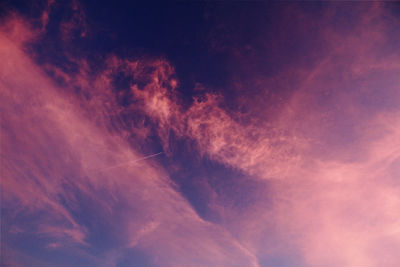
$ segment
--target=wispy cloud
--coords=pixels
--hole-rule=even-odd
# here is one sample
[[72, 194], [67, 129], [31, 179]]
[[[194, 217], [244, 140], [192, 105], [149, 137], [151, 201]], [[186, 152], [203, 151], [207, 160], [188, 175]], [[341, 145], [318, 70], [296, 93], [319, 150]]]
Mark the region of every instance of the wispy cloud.
[[[125, 249], [132, 247], [151, 253], [154, 265], [173, 266], [187, 266], [196, 261], [204, 265], [217, 264], [227, 266], [257, 266], [255, 258], [234, 239], [226, 230], [201, 219], [187, 202], [175, 189], [167, 174], [160, 165], [149, 161], [163, 152], [146, 156], [135, 151], [121, 136], [114, 134], [105, 128], [107, 117], [98, 117], [94, 121], [84, 115], [89, 113], [81, 106], [81, 100], [67, 93], [45, 74], [22, 50], [23, 43], [10, 39], [7, 32], [2, 32], [1, 37], [3, 63], [1, 67], [1, 95], [3, 135], [2, 149], [5, 156], [2, 160], [3, 208], [14, 211], [5, 213], [7, 220], [2, 229], [2, 243], [7, 244], [17, 233], [11, 230], [18, 226], [23, 230], [17, 234], [24, 236], [35, 235], [46, 243], [44, 250], [49, 249], [61, 250], [72, 246], [76, 252], [104, 248], [112, 252], [116, 246]], [[116, 265], [122, 255], [109, 259], [106, 252], [95, 257], [86, 252], [84, 258], [92, 264], [104, 258], [106, 266]], [[98, 113], [107, 112], [107, 107], [101, 107], [105, 102], [86, 103], [91, 108], [96, 107]], [[112, 233], [103, 237], [105, 245], [94, 241], [106, 233]], [[84, 81], [96, 87], [96, 83]]]
[[[280, 24], [287, 27], [294, 19], [300, 39], [310, 26], [325, 47], [312, 64], [304, 60], [280, 69], [270, 77], [260, 78], [257, 69], [236, 53], [240, 61], [255, 74], [244, 77], [255, 81], [241, 81], [236, 77], [232, 83], [236, 94], [246, 96], [236, 101], [244, 111], [227, 107], [229, 95], [213, 92], [205, 87], [196, 93], [192, 103], [184, 103], [178, 90], [179, 82], [172, 63], [165, 59], [125, 58], [108, 54], [102, 66], [93, 67], [88, 60], [66, 52], [64, 56], [77, 67], [70, 72], [53, 63], [39, 64], [32, 59], [41, 56], [24, 46], [30, 42], [37, 42], [45, 32], [54, 3], [50, 1], [41, 18], [42, 27], [38, 30], [15, 13], [4, 21], [0, 36], [0, 91], [2, 139], [2, 246], [7, 248], [2, 263], [17, 266], [49, 264], [68, 266], [72, 253], [81, 266], [117, 266], [138, 251], [143, 255], [132, 261], [141, 261], [148, 256], [151, 266], [268, 266], [282, 262], [295, 262], [295, 266], [396, 266], [400, 263], [396, 252], [400, 250], [400, 185], [398, 181], [400, 154], [399, 86], [400, 58], [393, 35], [399, 22], [381, 2], [357, 5], [349, 12], [358, 19], [348, 28], [341, 25], [341, 10], [349, 8], [337, 3], [329, 5], [318, 18], [294, 4], [283, 10]], [[190, 165], [188, 158], [196, 156], [208, 160], [244, 177], [239, 182], [215, 183], [203, 180], [197, 182], [210, 196], [206, 205], [223, 219], [209, 222], [196, 212], [195, 205], [185, 198], [177, 178], [173, 176], [181, 166]], [[86, 33], [85, 16], [78, 3], [74, 2], [72, 20], [61, 25], [61, 42], [70, 42], [74, 32]], [[175, 156], [176, 145], [189, 142], [190, 155]], [[249, 98], [242, 85], [256, 83], [259, 95]], [[272, 86], [288, 89], [273, 98], [276, 103], [267, 98]], [[241, 205], [236, 205], [223, 194], [223, 189], [241, 197]], [[61, 252], [59, 260], [43, 256], [54, 251]], [[40, 245], [30, 250], [22, 246], [23, 241]], [[217, 179], [234, 181], [224, 173]], [[274, 42], [260, 37], [259, 43]], [[253, 188], [245, 187], [244, 183], [254, 183]], [[129, 82], [119, 86], [119, 79]]]

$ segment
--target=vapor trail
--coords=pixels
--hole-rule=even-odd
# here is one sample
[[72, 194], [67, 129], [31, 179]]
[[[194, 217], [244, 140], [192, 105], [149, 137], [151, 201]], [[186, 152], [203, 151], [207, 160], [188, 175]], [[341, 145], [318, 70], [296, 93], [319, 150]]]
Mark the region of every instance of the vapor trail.
[[122, 163], [117, 165], [111, 166], [105, 168], [99, 169], [94, 169], [88, 171], [104, 171], [116, 168], [127, 165], [135, 163], [143, 160], [157, 156], [163, 153], [164, 152], [157, 152], [159, 153], [152, 154], [135, 160]]

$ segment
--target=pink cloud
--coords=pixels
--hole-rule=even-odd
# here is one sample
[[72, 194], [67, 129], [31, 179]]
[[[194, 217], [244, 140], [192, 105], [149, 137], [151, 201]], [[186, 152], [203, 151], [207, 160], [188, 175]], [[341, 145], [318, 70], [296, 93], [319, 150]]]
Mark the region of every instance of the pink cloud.
[[[80, 244], [84, 247], [76, 246], [77, 250], [90, 246], [91, 229], [84, 226], [76, 215], [86, 204], [77, 198], [84, 197], [96, 204], [90, 208], [95, 218], [109, 222], [109, 230], [116, 234], [123, 247], [138, 247], [152, 254], [162, 266], [186, 266], [195, 260], [205, 264], [217, 263], [226, 266], [258, 266], [254, 256], [245, 249], [224, 229], [201, 219], [187, 202], [175, 189], [163, 168], [151, 159], [135, 151], [123, 138], [107, 130], [110, 121], [102, 115], [117, 106], [112, 98], [106, 98], [109, 82], [107, 71], [94, 80], [89, 79], [83, 67], [81, 73], [72, 77], [58, 70], [70, 85], [79, 84], [92, 87], [91, 93], [93, 97], [87, 102], [68, 93], [67, 88], [59, 88], [22, 50], [23, 43], [9, 38], [8, 33], [2, 31], [0, 36], [2, 64], [0, 63], [2, 120], [4, 126], [2, 150], [6, 156], [3, 160], [2, 171], [3, 204], [15, 209], [13, 220], [20, 216], [42, 214], [33, 220], [26, 230], [49, 239], [48, 247], [54, 249], [61, 248], [67, 244]], [[161, 120], [168, 117], [168, 107], [161, 109], [153, 108], [166, 100], [158, 91], [165, 71], [163, 62], [150, 65], [157, 69], [145, 92], [154, 90], [153, 101], [143, 102], [143, 109]], [[122, 202], [125, 208], [122, 212], [116, 209]], [[131, 68], [129, 64], [122, 62], [122, 67]], [[177, 86], [172, 79], [171, 86]], [[97, 108], [93, 114], [90, 108]], [[96, 114], [95, 118], [86, 117]], [[138, 98], [142, 97], [137, 90]]]
[[[278, 253], [283, 250], [300, 251], [309, 266], [397, 266], [399, 262], [396, 252], [399, 248], [399, 215], [394, 211], [399, 210], [400, 201], [398, 184], [393, 184], [398, 173], [397, 162], [400, 155], [398, 147], [398, 106], [400, 98], [398, 85], [399, 55], [395, 53], [385, 55], [380, 49], [390, 41], [389, 25], [398, 24], [381, 4], [371, 4], [368, 9], [359, 11], [361, 22], [345, 35], [330, 27], [336, 9], [328, 11], [319, 29], [319, 33], [328, 45], [328, 50], [315, 67], [306, 66], [294, 72], [299, 82], [285, 105], [275, 114], [275, 118], [265, 121], [249, 118], [242, 114], [237, 114], [220, 107], [224, 97], [206, 93], [197, 99], [189, 109], [175, 114], [176, 118], [169, 126], [183, 136], [188, 136], [197, 142], [200, 153], [220, 162], [258, 178], [270, 180], [267, 195], [273, 199], [273, 208], [258, 202], [239, 218], [239, 222], [226, 224], [254, 254], [260, 257], [266, 253]], [[155, 110], [180, 110], [169, 98], [162, 102], [153, 102], [159, 107]], [[251, 106], [253, 102], [243, 103]], [[230, 216], [238, 216], [233, 212]]]
[[[44, 68], [63, 80], [67, 86], [59, 86], [23, 52], [23, 44], [36, 36], [23, 21], [14, 16], [0, 36], [2, 62], [0, 66], [2, 115], [5, 158], [2, 169], [4, 176], [1, 182], [6, 203], [16, 209], [14, 215], [43, 212], [44, 216], [34, 222], [33, 232], [51, 237], [48, 248], [58, 249], [64, 243], [80, 244], [83, 248], [90, 245], [90, 230], [73, 214], [81, 208], [80, 193], [97, 204], [91, 210], [96, 218], [109, 223], [109, 228], [124, 248], [139, 248], [153, 255], [157, 266], [259, 266], [258, 259], [281, 253], [297, 255], [309, 266], [396, 266], [400, 264], [397, 254], [400, 248], [400, 195], [398, 182], [400, 150], [399, 93], [399, 55], [395, 52], [386, 56], [380, 49], [391, 38], [386, 27], [396, 21], [388, 15], [386, 22], [380, 18], [387, 14], [380, 4], [371, 4], [369, 10], [361, 10], [361, 22], [345, 34], [330, 27], [336, 9], [328, 10], [317, 32], [327, 43], [327, 51], [315, 66], [304, 65], [278, 73], [277, 83], [292, 74], [295, 86], [278, 110], [261, 106], [253, 107], [253, 102], [242, 101], [249, 109], [275, 111], [272, 115], [251, 116], [224, 108], [224, 96], [210, 93], [201, 94], [186, 110], [180, 103], [174, 68], [165, 60], [130, 60], [109, 56], [105, 69], [92, 76], [87, 62], [73, 58], [80, 66], [78, 74], [69, 74], [50, 64]], [[170, 146], [169, 135], [172, 130], [179, 138], [189, 138], [197, 144], [195, 152], [237, 170], [257, 181], [261, 197], [241, 213], [214, 195], [211, 205], [226, 219], [219, 225], [203, 220], [179, 192], [166, 171], [154, 158], [146, 158], [135, 145], [146, 139], [152, 129], [143, 124], [126, 125], [115, 123], [110, 117], [122, 114], [143, 114], [152, 120], [168, 155]], [[118, 97], [112, 90], [113, 75], [119, 71], [132, 79], [128, 94], [134, 101], [127, 107], [118, 106]], [[79, 86], [84, 93], [78, 96], [70, 93], [73, 86]], [[136, 135], [134, 146], [126, 140], [129, 135]], [[300, 16], [306, 21], [315, 22], [305, 14]], [[117, 211], [122, 202], [124, 210]], [[146, 82], [140, 87], [137, 80]]]
[[[299, 76], [304, 77], [292, 95], [291, 99], [270, 123], [272, 128], [288, 134], [275, 136], [260, 140], [245, 133], [270, 132], [270, 128], [263, 126], [251, 131], [246, 127], [232, 120], [221, 109], [214, 113], [216, 104], [206, 108], [207, 116], [203, 110], [192, 115], [199, 134], [191, 136], [202, 142], [201, 148], [213, 158], [261, 178], [274, 178], [269, 183], [268, 198], [273, 198], [273, 208], [260, 202], [249, 209], [248, 214], [242, 216], [240, 231], [234, 226], [226, 226], [239, 232], [242, 242], [248, 244], [257, 256], [277, 251], [298, 248], [309, 266], [397, 266], [399, 262], [396, 252], [399, 247], [399, 215], [394, 211], [399, 209], [399, 188], [393, 182], [399, 171], [395, 167], [399, 155], [398, 144], [398, 107], [399, 99], [398, 88], [398, 54], [382, 55], [380, 49], [389, 38], [381, 19], [384, 9], [372, 5], [372, 15], [362, 16], [364, 23], [356, 26], [354, 31], [345, 36], [331, 32], [329, 28], [320, 29], [322, 34], [326, 34], [333, 47], [315, 68], [308, 73], [299, 69]], [[241, 158], [243, 162], [231, 160], [224, 155], [229, 148], [233, 158]], [[277, 142], [284, 139], [277, 149], [267, 144]], [[352, 143], [346, 144], [348, 136], [354, 136]], [[274, 175], [270, 175], [269, 165], [274, 166]], [[366, 100], [371, 101], [370, 107], [364, 105]], [[279, 242], [274, 244], [276, 234]], [[389, 82], [381, 77], [389, 77]], [[251, 142], [256, 142], [252, 150]], [[389, 103], [382, 105], [381, 100]], [[264, 167], [252, 168], [257, 165]]]

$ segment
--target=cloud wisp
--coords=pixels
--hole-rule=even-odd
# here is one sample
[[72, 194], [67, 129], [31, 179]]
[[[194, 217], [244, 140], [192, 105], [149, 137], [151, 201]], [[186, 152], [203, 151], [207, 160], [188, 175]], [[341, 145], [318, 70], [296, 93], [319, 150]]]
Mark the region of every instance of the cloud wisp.
[[[88, 112], [82, 110], [79, 101], [60, 87], [23, 52], [22, 44], [9, 38], [9, 33], [2, 32], [1, 37], [3, 63], [1, 67], [2, 139], [2, 150], [5, 156], [2, 160], [2, 205], [3, 211], [2, 246], [9, 246], [14, 250], [38, 259], [36, 266], [51, 265], [69, 266], [68, 253], [73, 253], [78, 259], [76, 264], [83, 266], [119, 266], [119, 262], [130, 257], [130, 249], [139, 249], [143, 255], [151, 254], [151, 265], [176, 266], [189, 266], [193, 261], [200, 265], [210, 265], [215, 263], [228, 266], [257, 265], [254, 257], [245, 249], [224, 229], [203, 220], [197, 215], [186, 200], [179, 194], [161, 166], [151, 160], [162, 153], [142, 156], [119, 136], [103, 127], [98, 116], [97, 121], [85, 116]], [[44, 247], [32, 250], [15, 246], [20, 241], [34, 235]], [[6, 251], [6, 256], [1, 259], [6, 264], [26, 264], [23, 259], [15, 258]], [[57, 259], [49, 259], [45, 256], [50, 250], [68, 251]], [[103, 108], [101, 104], [95, 109], [99, 114]], [[94, 103], [89, 103], [88, 107], [93, 108]], [[18, 25], [13, 30], [21, 30]]]
[[[289, 4], [280, 10], [279, 24], [284, 28], [295, 20], [294, 30], [304, 40], [310, 29], [324, 47], [311, 47], [319, 52], [312, 62], [299, 60], [265, 76], [245, 59], [241, 53], [254, 48], [224, 47], [219, 50], [234, 51], [235, 60], [243, 63], [235, 73], [247, 68], [254, 73], [232, 80], [232, 89], [218, 92], [204, 88], [195, 94], [190, 103], [184, 103], [178, 77], [172, 63], [165, 59], [145, 57], [134, 59], [112, 54], [105, 56], [101, 66], [95, 66], [89, 59], [77, 57], [69, 51], [61, 51], [70, 68], [52, 62], [38, 63], [39, 54], [27, 44], [39, 42], [46, 32], [55, 3], [50, 2], [41, 17], [40, 28], [15, 13], [4, 20], [0, 35], [0, 91], [2, 140], [1, 184], [2, 190], [2, 264], [9, 266], [303, 266], [395, 267], [400, 264], [397, 253], [400, 249], [400, 167], [400, 55], [396, 47], [399, 21], [386, 5], [379, 3], [355, 4], [352, 9], [340, 3], [330, 3], [321, 16], [309, 13], [298, 4]], [[91, 35], [82, 7], [74, 1], [71, 19], [60, 24], [60, 40], [64, 45]], [[199, 199], [189, 199], [183, 182], [202, 187]], [[205, 210], [217, 214], [218, 220], [208, 220], [196, 208], [196, 202], [206, 206]], [[255, 42], [264, 49], [277, 46], [274, 40], [265, 40], [262, 34]], [[257, 84], [257, 97], [250, 97], [241, 84]], [[187, 181], [174, 176], [197, 172], [198, 181]], [[350, 26], [343, 18], [343, 10], [350, 12], [357, 20]], [[179, 155], [182, 143], [188, 146], [187, 155]], [[209, 177], [218, 168], [223, 169], [214, 180]], [[270, 94], [281, 100], [278, 104], [271, 101]], [[231, 108], [232, 103], [240, 103], [240, 109]], [[274, 91], [275, 87], [286, 88], [286, 92]]]

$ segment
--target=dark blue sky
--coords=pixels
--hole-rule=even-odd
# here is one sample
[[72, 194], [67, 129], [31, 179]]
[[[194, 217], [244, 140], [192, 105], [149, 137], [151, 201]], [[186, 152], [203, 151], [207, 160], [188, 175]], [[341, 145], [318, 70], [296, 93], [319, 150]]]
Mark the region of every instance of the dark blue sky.
[[0, 3], [0, 84], [2, 201], [1, 206], [1, 266], [60, 266], [173, 267], [177, 266], [214, 267], [308, 267], [316, 266], [339, 267], [399, 267], [400, 236], [398, 230], [400, 199], [399, 175], [400, 37], [399, 7], [397, 3], [361, 2], [213, 2], [61, 1], [6, 1]]

